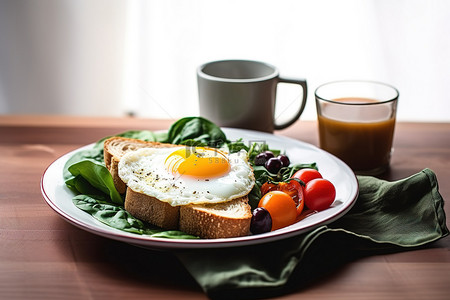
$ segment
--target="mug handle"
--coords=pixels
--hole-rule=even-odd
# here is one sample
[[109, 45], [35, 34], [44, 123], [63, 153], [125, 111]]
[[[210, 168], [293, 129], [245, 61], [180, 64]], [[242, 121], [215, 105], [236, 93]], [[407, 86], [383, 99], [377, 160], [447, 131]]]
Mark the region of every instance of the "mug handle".
[[303, 99], [302, 99], [300, 107], [296, 114], [292, 118], [281, 124], [277, 124], [274, 120], [274, 127], [277, 131], [278, 130], [286, 128], [291, 125], [298, 120], [302, 113], [305, 107], [307, 98], [307, 84], [306, 79], [295, 79], [283, 77], [279, 77], [278, 79], [278, 83], [283, 83], [298, 84], [302, 87], [303, 91]]

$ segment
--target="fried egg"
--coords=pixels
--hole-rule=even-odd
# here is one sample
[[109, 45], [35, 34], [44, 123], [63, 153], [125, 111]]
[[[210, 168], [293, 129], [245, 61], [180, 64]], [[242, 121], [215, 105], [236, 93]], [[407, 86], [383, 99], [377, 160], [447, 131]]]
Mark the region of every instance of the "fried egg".
[[239, 152], [230, 154], [217, 149], [201, 147], [184, 147], [156, 148], [143, 148], [126, 154], [121, 158], [118, 168], [119, 177], [133, 190], [156, 198], [173, 206], [207, 203], [219, 203], [245, 196], [249, 193], [255, 184], [255, 180], [252, 168], [248, 161], [247, 153], [243, 150]]

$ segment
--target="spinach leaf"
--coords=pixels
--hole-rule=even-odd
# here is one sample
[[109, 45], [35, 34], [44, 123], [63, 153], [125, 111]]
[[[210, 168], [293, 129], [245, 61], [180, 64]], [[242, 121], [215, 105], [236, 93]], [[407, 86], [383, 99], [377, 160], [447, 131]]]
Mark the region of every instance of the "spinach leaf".
[[179, 120], [172, 124], [168, 131], [167, 140], [164, 142], [175, 144], [204, 145], [217, 148], [223, 145], [226, 141], [226, 137], [223, 131], [214, 123], [202, 117], [187, 117]]
[[144, 230], [144, 223], [130, 215], [126, 210], [119, 206], [108, 203], [108, 202], [104, 197], [91, 195], [77, 195], [72, 200], [72, 201], [76, 207], [90, 214], [97, 220], [114, 228], [129, 232], [142, 234]]
[[88, 213], [101, 222], [113, 228], [132, 233], [144, 235], [149, 235], [155, 237], [185, 239], [194, 239], [198, 237], [186, 234], [180, 231], [172, 230], [164, 230], [155, 226], [152, 226], [136, 218], [126, 211], [123, 207], [109, 203], [106, 198], [102, 196], [84, 195], [77, 195], [72, 200], [76, 207]]
[[80, 151], [71, 156], [65, 164], [63, 170], [63, 177], [66, 181], [74, 176], [69, 171], [69, 167], [74, 164], [84, 160], [89, 160], [94, 162], [103, 163], [103, 146], [100, 151], [99, 149], [94, 147], [95, 148]]
[[279, 182], [284, 181], [292, 177], [293, 174], [299, 170], [305, 168], [312, 168], [318, 170], [317, 164], [315, 162], [313, 163], [293, 164], [288, 167], [284, 167], [280, 169], [278, 173], [274, 174], [269, 172], [264, 166], [253, 166], [254, 172], [255, 177], [257, 182], [261, 184], [268, 181], [275, 182]]
[[179, 239], [199, 239], [199, 237], [187, 234], [181, 231], [175, 230], [160, 230], [162, 229], [157, 230], [153, 229], [155, 230], [152, 230], [152, 237], [166, 238]]
[[248, 195], [248, 202], [250, 206], [252, 211], [258, 207], [259, 202], [262, 197], [261, 192], [261, 185], [263, 184], [258, 184], [258, 182], [257, 181]]
[[85, 179], [80, 175], [76, 176], [73, 176], [65, 181], [66, 186], [70, 188], [75, 194], [87, 194], [100, 195], [104, 195], [101, 191], [94, 187]]
[[230, 153], [234, 153], [244, 150], [247, 152], [249, 151], [249, 146], [248, 146], [244, 143], [242, 139], [238, 139], [237, 141], [231, 142], [227, 142], [226, 147], [227, 147], [226, 151]]
[[[109, 196], [112, 202], [118, 204], [123, 204], [123, 200], [121, 195], [117, 191], [114, 185], [113, 179], [111, 174], [105, 166], [101, 164], [91, 160], [84, 160], [68, 166], [68, 170], [75, 178], [70, 179], [65, 183], [73, 184], [68, 187], [73, 187], [77, 189], [79, 193], [83, 193], [92, 189], [92, 187], [97, 189]], [[82, 185], [84, 186], [80, 189], [76, 188], [78, 184], [82, 184], [86, 182], [87, 182], [91, 185], [89, 186]], [[75, 179], [80, 175], [85, 181], [80, 181], [79, 179]]]

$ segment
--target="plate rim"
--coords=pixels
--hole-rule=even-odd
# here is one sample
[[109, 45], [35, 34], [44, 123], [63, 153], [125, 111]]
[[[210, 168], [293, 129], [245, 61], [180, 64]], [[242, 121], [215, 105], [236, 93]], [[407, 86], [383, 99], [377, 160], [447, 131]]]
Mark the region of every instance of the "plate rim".
[[[175, 249], [216, 248], [222, 248], [243, 246], [267, 243], [289, 238], [312, 230], [320, 226], [328, 224], [338, 219], [347, 213], [353, 206], [358, 198], [359, 190], [359, 185], [355, 174], [342, 160], [327, 152], [309, 143], [285, 136], [256, 131], [243, 129], [229, 128], [221, 128], [227, 135], [227, 132], [232, 134], [245, 133], [249, 135], [265, 136], [279, 140], [284, 140], [294, 143], [301, 144], [304, 146], [329, 157], [343, 165], [350, 171], [353, 176], [355, 193], [343, 209], [334, 214], [329, 216], [321, 221], [298, 229], [294, 229], [278, 234], [271, 232], [262, 234], [240, 237], [217, 239], [179, 239], [161, 238], [142, 235], [125, 232], [111, 227], [107, 230], [101, 227], [86, 223], [78, 219], [65, 211], [49, 196], [44, 186], [50, 169], [59, 161], [66, 161], [70, 156], [79, 151], [92, 147], [96, 142], [85, 145], [64, 154], [55, 159], [51, 164], [47, 166], [42, 175], [40, 181], [40, 187], [41, 193], [46, 203], [61, 217], [69, 223], [81, 229], [100, 236], [147, 248], [165, 250]], [[64, 184], [63, 189], [68, 189]], [[92, 217], [95, 222], [97, 221]]]

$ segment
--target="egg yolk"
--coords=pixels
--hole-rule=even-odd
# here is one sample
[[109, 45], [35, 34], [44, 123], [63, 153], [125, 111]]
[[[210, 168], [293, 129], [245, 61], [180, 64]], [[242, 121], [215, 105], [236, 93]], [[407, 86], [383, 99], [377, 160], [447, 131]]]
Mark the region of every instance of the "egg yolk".
[[222, 176], [228, 173], [230, 169], [229, 161], [225, 153], [216, 149], [200, 147], [185, 147], [185, 148], [177, 150], [170, 154], [165, 161], [165, 166], [167, 170], [175, 175], [188, 175], [197, 178], [204, 179]]

